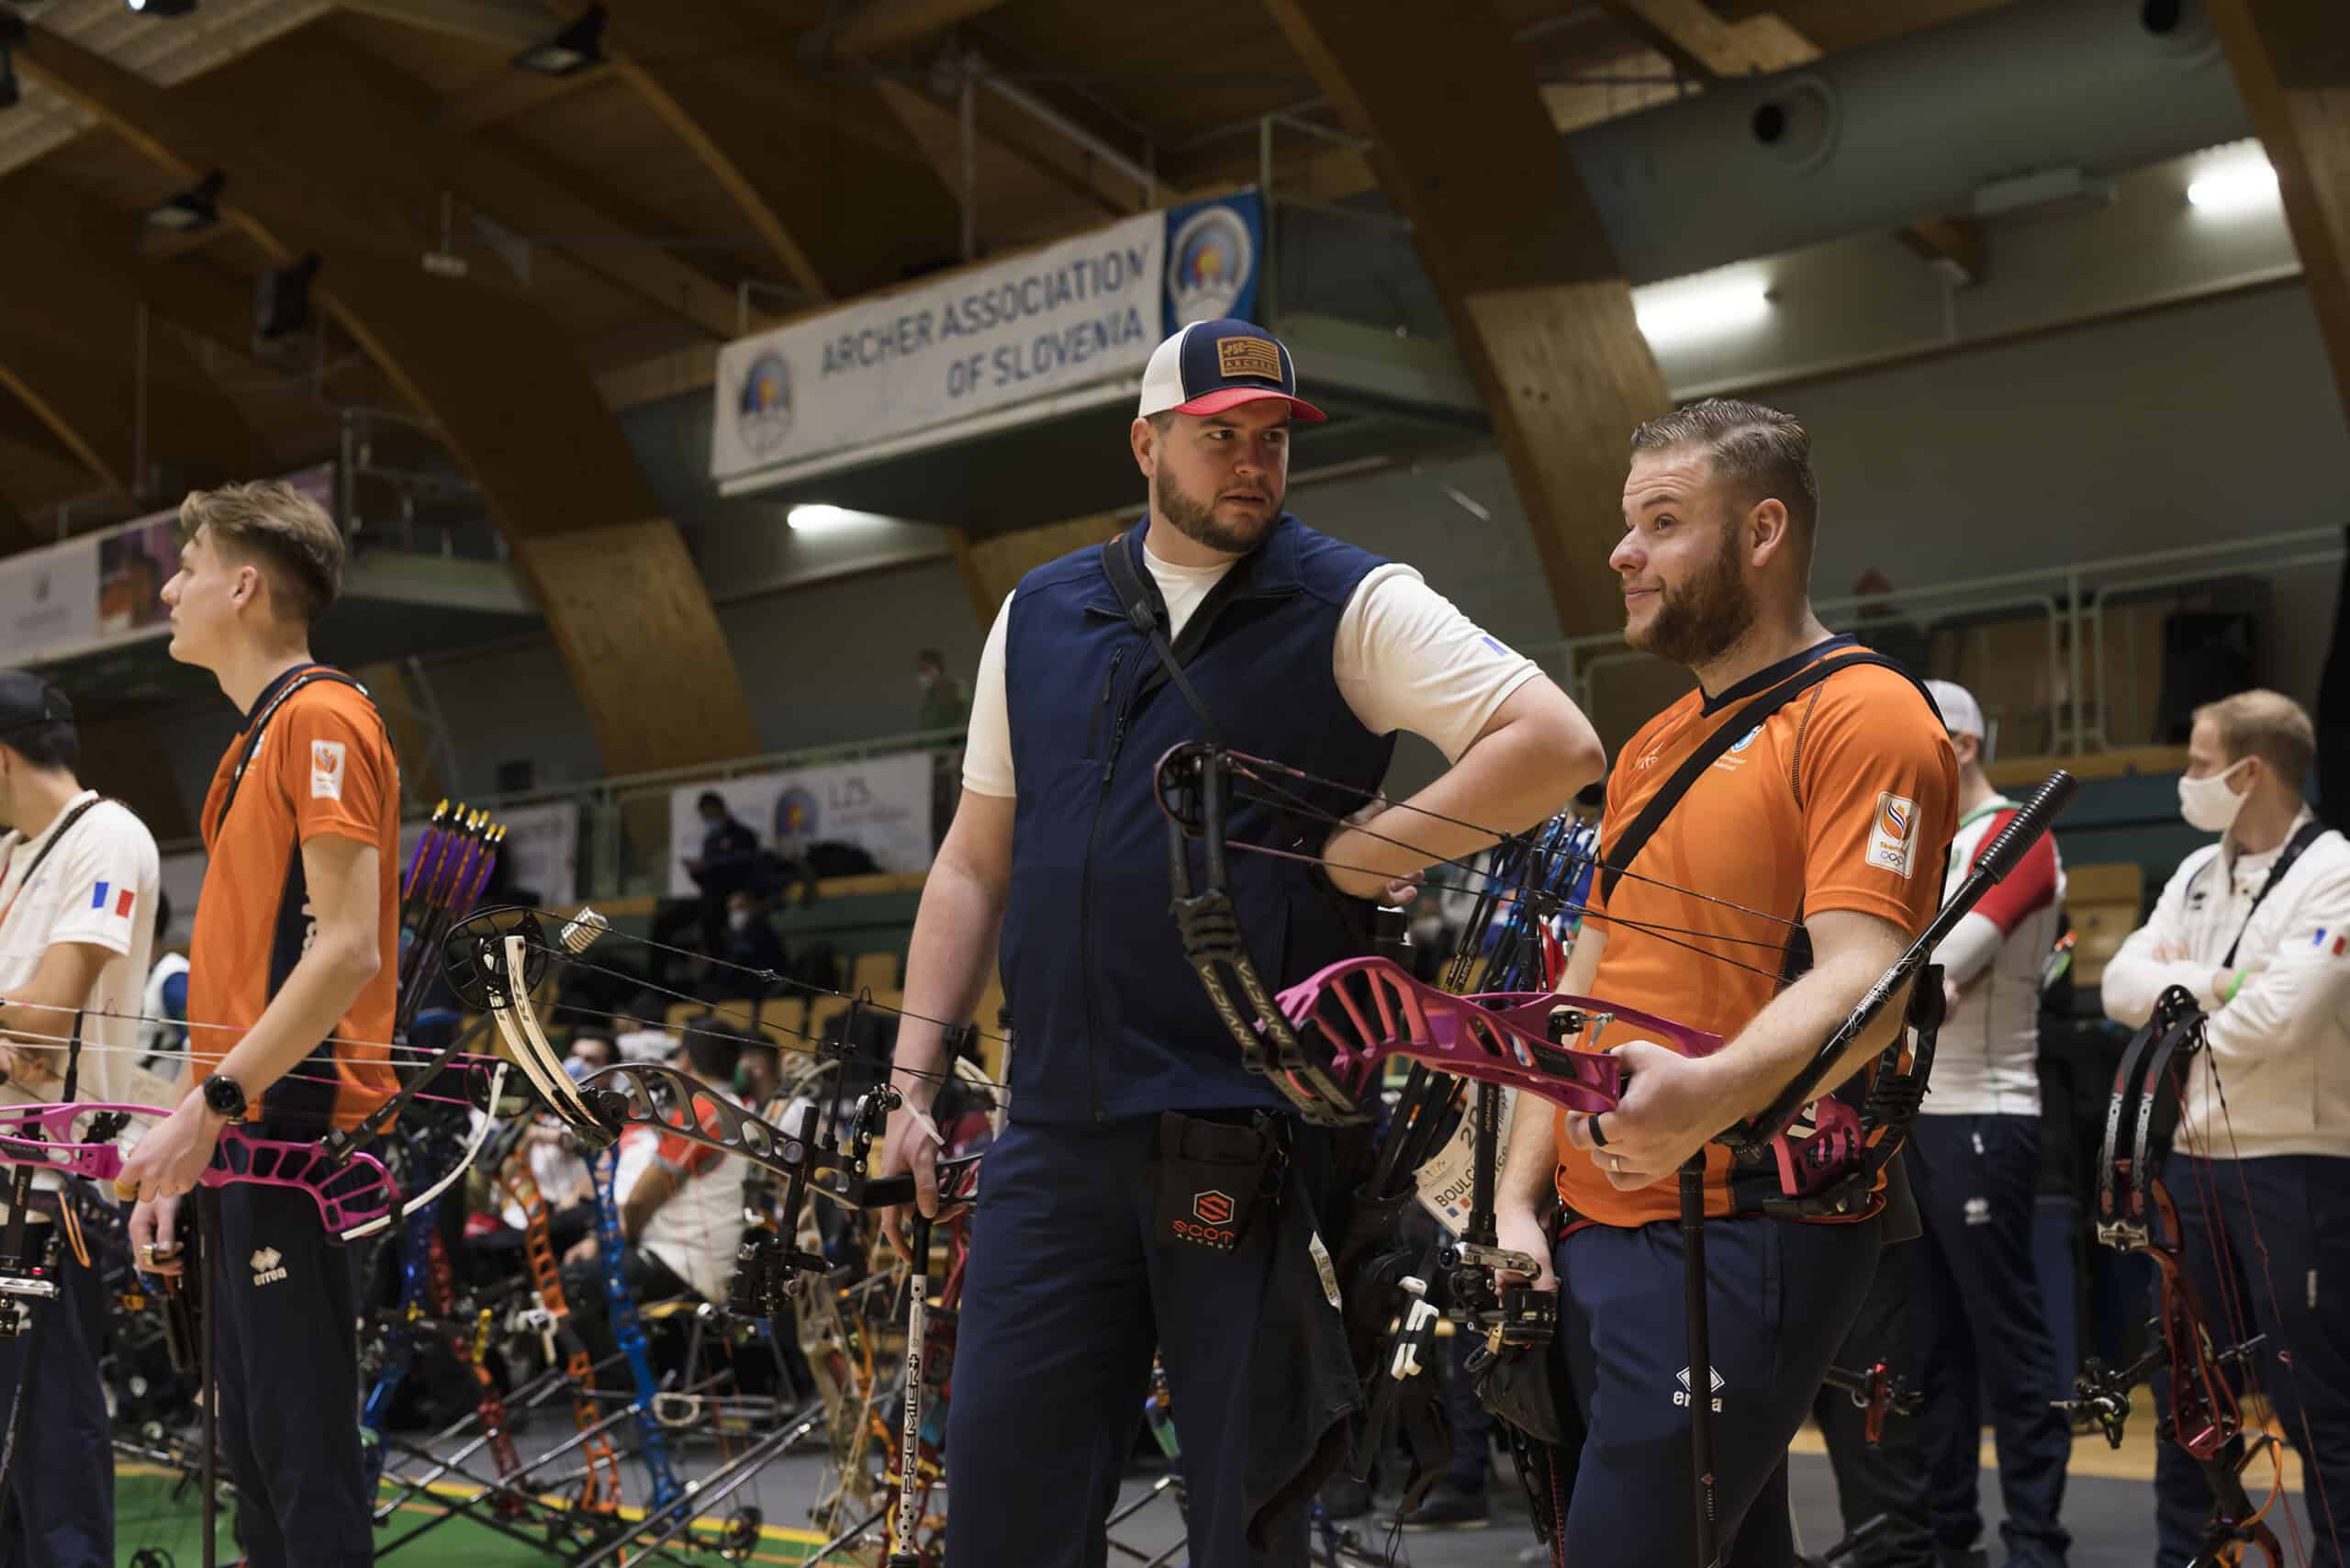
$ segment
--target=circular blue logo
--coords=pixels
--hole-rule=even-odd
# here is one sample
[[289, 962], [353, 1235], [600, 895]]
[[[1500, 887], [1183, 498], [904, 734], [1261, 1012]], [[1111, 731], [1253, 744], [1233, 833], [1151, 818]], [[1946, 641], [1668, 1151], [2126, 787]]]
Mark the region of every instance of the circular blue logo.
[[1254, 247], [1247, 224], [1230, 207], [1216, 204], [1194, 213], [1177, 229], [1169, 244], [1167, 287], [1169, 304], [1179, 325], [1232, 315], [1253, 276]]

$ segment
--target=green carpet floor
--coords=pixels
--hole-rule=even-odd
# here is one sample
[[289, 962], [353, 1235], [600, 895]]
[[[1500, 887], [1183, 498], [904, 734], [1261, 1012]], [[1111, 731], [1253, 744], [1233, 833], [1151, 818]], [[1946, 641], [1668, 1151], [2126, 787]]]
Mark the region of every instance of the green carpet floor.
[[[118, 1568], [199, 1568], [203, 1561], [199, 1495], [193, 1489], [175, 1502], [172, 1496], [175, 1478], [147, 1466], [126, 1463], [118, 1468], [116, 1482], [117, 1549]], [[379, 1562], [415, 1568], [535, 1568], [565, 1561], [553, 1552], [514, 1540], [462, 1517], [442, 1524]], [[750, 1562], [766, 1565], [799, 1563], [810, 1548], [802, 1541], [769, 1537]], [[379, 1530], [379, 1540], [388, 1540], [440, 1513], [430, 1502], [414, 1503]], [[238, 1560], [226, 1515], [218, 1523], [218, 1559], [224, 1566]], [[722, 1561], [713, 1550], [679, 1553], [678, 1561], [718, 1565]], [[141, 1561], [140, 1551], [163, 1553]]]

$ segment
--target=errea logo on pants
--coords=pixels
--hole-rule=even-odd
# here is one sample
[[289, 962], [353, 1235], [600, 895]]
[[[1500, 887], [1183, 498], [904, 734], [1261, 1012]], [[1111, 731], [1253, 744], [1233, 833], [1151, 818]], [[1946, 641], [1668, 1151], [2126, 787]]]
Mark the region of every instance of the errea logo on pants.
[[[1676, 1373], [1676, 1380], [1680, 1385], [1673, 1393], [1674, 1406], [1684, 1407], [1690, 1404], [1691, 1371], [1685, 1367]], [[1718, 1396], [1726, 1385], [1726, 1381], [1718, 1368], [1710, 1368], [1710, 1387], [1715, 1396], [1709, 1402], [1712, 1409], [1718, 1414], [1722, 1408], [1722, 1400]]]
[[254, 1271], [253, 1283], [258, 1286], [284, 1281], [288, 1277], [289, 1271], [282, 1265], [282, 1255], [276, 1249], [265, 1247], [252, 1253], [249, 1261]]

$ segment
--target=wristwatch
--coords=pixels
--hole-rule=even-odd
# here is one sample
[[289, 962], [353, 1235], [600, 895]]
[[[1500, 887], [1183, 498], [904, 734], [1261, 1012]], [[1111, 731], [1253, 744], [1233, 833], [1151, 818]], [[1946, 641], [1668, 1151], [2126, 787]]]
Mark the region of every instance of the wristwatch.
[[216, 1071], [202, 1081], [200, 1092], [207, 1107], [216, 1114], [231, 1121], [241, 1120], [247, 1108], [246, 1093], [235, 1079]]

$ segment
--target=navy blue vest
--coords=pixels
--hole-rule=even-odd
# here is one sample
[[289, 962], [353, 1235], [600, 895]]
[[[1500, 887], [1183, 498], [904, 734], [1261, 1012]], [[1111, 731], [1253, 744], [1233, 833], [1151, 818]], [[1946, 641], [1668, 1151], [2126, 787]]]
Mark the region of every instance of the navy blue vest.
[[[1006, 682], [1017, 793], [1011, 890], [999, 957], [1013, 1026], [1011, 1115], [1037, 1123], [1286, 1103], [1265, 1081], [1248, 1073], [1183, 954], [1170, 913], [1169, 827], [1151, 795], [1157, 762], [1174, 745], [1205, 738], [1201, 722], [1124, 613], [1094, 546], [1028, 573], [1012, 598], [1006, 640]], [[1321, 810], [1349, 812], [1384, 778], [1394, 739], [1368, 732], [1346, 703], [1332, 674], [1336, 628], [1356, 588], [1382, 561], [1283, 516], [1259, 549], [1235, 566], [1185, 627], [1182, 666], [1231, 749], [1290, 764], [1351, 787], [1317, 797]], [[1366, 947], [1368, 904], [1341, 897], [1299, 863], [1235, 850], [1228, 878], [1259, 971], [1275, 990]], [[1229, 822], [1229, 839], [1316, 853], [1331, 831], [1327, 823], [1239, 801]], [[1146, 583], [1139, 524], [1122, 537]]]

